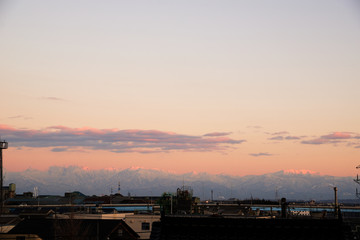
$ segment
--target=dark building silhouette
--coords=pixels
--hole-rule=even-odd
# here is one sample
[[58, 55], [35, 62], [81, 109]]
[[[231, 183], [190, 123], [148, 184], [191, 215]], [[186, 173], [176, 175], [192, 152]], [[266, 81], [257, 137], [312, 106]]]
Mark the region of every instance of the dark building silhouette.
[[274, 219], [238, 218], [216, 217], [175, 216], [166, 216], [161, 219], [161, 222], [157, 222], [153, 224], [153, 230], [151, 236], [151, 240], [186, 240], [195, 239], [218, 240], [222, 239], [241, 240], [254, 240], [263, 239], [290, 240], [294, 239], [301, 240], [319, 240], [323, 239], [330, 240], [354, 239], [350, 226], [337, 219]]
[[[114, 240], [132, 240], [139, 239], [139, 235], [135, 232], [122, 220], [105, 220], [83, 219], [49, 219], [42, 218], [38, 219], [25, 219], [16, 225], [13, 229], [9, 231], [9, 235], [20, 234], [33, 234], [38, 236], [44, 240], [64, 239], [89, 240], [103, 239]], [[0, 238], [4, 239], [7, 234], [2, 234]]]

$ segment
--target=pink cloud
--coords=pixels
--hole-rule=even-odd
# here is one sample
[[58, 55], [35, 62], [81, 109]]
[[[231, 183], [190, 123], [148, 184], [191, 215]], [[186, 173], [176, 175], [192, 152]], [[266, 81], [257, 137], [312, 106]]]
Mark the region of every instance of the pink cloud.
[[226, 136], [231, 134], [231, 132], [212, 132], [214, 133], [209, 133], [204, 135], [204, 136], [211, 137]]
[[316, 145], [325, 144], [330, 142], [331, 141], [327, 139], [317, 138], [318, 139], [306, 140], [305, 140], [300, 143], [305, 144], [311, 144]]
[[268, 138], [268, 140], [276, 140], [280, 141], [284, 139], [283, 136], [275, 136], [277, 137]]
[[19, 119], [28, 120], [32, 118], [24, 115], [18, 115], [9, 117], [7, 118], [11, 119]]
[[273, 135], [282, 135], [289, 134], [289, 132], [285, 131], [281, 131], [279, 132], [275, 132], [271, 134]]
[[[286, 140], [297, 140], [302, 138], [295, 136], [285, 136], [287, 137], [283, 136], [277, 134], [279, 133], [276, 134], [271, 134], [274, 135], [279, 135], [277, 136], [272, 137], [267, 139], [270, 140], [275, 140], [279, 141]], [[287, 132], [282, 132], [285, 133]]]
[[266, 152], [262, 152], [258, 153], [254, 153], [248, 154], [255, 157], [266, 156], [270, 156], [274, 155]]
[[247, 128], [249, 128], [260, 129], [264, 127], [257, 125], [253, 125], [255, 126], [247, 126]]
[[322, 136], [321, 137], [321, 138], [326, 139], [348, 139], [352, 138], [351, 134], [347, 132], [334, 132], [334, 133]]
[[236, 145], [245, 142], [245, 140], [237, 140], [222, 136], [214, 137], [194, 136], [156, 130], [146, 130], [132, 129], [128, 130], [108, 129], [99, 129], [87, 127], [79, 128], [71, 128], [64, 126], [52, 126], [41, 130], [23, 129], [16, 129], [6, 125], [0, 125], [0, 134], [10, 142], [10, 146], [23, 147], [52, 147], [52, 152], [57, 152], [70, 151], [74, 148], [82, 148], [96, 150], [104, 150], [118, 153], [125, 152], [148, 153], [165, 152], [178, 150], [183, 151], [216, 151], [229, 149], [232, 145]]
[[65, 147], [66, 148], [64, 148], [56, 147], [58, 148], [54, 148], [50, 151], [55, 152], [65, 152], [69, 149]]
[[284, 138], [287, 140], [296, 140], [301, 139], [301, 137], [293, 136], [288, 136]]
[[318, 138], [313, 139], [309, 140], [305, 140], [300, 143], [305, 144], [311, 144], [315, 145], [328, 144], [333, 144], [343, 142], [350, 139], [357, 139], [357, 137], [354, 133], [346, 132], [333, 132], [333, 133], [325, 135], [323, 135]]
[[45, 100], [58, 101], [64, 101], [66, 100], [61, 98], [55, 97], [43, 97], [41, 98]]

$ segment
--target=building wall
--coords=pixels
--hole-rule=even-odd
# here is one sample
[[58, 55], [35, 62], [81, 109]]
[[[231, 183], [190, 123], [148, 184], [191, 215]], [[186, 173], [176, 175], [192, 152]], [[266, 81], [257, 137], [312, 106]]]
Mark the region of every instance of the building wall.
[[152, 223], [156, 221], [160, 221], [160, 215], [149, 215], [138, 214], [134, 215], [128, 215], [126, 216], [124, 221], [140, 236], [140, 239], [150, 239], [150, 236], [152, 228]]

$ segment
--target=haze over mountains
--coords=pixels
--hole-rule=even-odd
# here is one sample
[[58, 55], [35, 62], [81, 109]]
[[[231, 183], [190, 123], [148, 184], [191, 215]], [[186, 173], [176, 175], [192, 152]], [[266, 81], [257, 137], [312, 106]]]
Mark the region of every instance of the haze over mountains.
[[15, 183], [17, 188], [17, 193], [21, 193], [33, 190], [37, 186], [40, 195], [50, 194], [61, 195], [68, 191], [79, 191], [88, 195], [107, 195], [118, 192], [118, 181], [121, 185], [121, 194], [125, 195], [140, 196], [149, 195], [158, 196], [165, 192], [176, 192], [176, 189], [183, 185], [190, 186], [194, 191], [194, 195], [204, 199], [211, 199], [211, 189], [213, 193], [214, 200], [221, 199], [235, 198], [244, 199], [257, 198], [272, 199], [284, 197], [288, 199], [307, 200], [322, 200], [333, 199], [334, 194], [333, 190], [333, 186], [338, 187], [338, 193], [339, 199], [355, 199], [355, 194], [356, 184], [351, 177], [339, 177], [322, 175], [308, 171], [282, 171], [261, 175], [235, 176], [220, 174], [215, 175], [206, 173], [196, 173], [176, 174], [158, 170], [135, 168], [120, 170], [89, 170], [76, 166], [62, 167], [54, 166], [45, 171], [30, 169], [20, 172], [5, 172], [4, 184]]

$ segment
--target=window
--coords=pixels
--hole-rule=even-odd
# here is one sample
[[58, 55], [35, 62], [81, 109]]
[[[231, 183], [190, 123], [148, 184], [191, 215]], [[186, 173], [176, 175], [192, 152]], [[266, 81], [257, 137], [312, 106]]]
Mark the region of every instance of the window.
[[142, 224], [142, 230], [150, 230], [150, 223], [144, 222]]
[[118, 237], [119, 237], [123, 236], [123, 230], [122, 229], [118, 229], [117, 232]]

